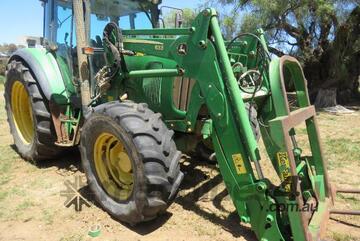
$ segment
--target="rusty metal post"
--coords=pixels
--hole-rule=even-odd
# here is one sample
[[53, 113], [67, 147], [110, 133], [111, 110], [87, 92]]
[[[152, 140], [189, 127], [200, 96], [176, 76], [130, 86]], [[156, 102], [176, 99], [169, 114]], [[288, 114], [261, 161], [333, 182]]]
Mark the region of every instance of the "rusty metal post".
[[[329, 212], [332, 214], [349, 215], [351, 215], [360, 216], [360, 210], [342, 210], [334, 209]], [[360, 194], [360, 189], [350, 188], [351, 189], [341, 188], [336, 188], [335, 191], [337, 193], [341, 193], [356, 194]]]
[[88, 60], [87, 56], [82, 52], [83, 48], [88, 46], [88, 41], [84, 17], [84, 2], [89, 0], [73, 0], [73, 8], [75, 17], [76, 35], [77, 47], [77, 51], [79, 71], [80, 84], [82, 104], [83, 106], [83, 110], [85, 113], [90, 103], [90, 96], [89, 75]]
[[360, 216], [360, 210], [339, 210], [333, 209], [335, 210], [331, 210], [330, 213], [333, 214], [347, 215], [351, 215]]
[[337, 188], [336, 191], [338, 193], [349, 193], [356, 194], [360, 194], [360, 189], [351, 188], [349, 189], [341, 188]]

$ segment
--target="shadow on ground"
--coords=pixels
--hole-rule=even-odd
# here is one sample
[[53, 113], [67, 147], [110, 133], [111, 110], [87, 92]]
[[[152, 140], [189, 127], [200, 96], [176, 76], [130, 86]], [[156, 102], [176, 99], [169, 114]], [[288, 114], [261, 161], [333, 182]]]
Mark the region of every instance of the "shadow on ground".
[[343, 224], [347, 226], [356, 228], [360, 228], [360, 225], [355, 224], [345, 221], [332, 217], [330, 219], [339, 223]]
[[[41, 169], [47, 169], [45, 168], [55, 167], [59, 169], [59, 170], [73, 172], [79, 171], [83, 172], [81, 165], [81, 158], [79, 150], [76, 148], [72, 148], [69, 150], [67, 150], [56, 158], [48, 160], [44, 160], [36, 162], [28, 162], [30, 163], [37, 167]], [[17, 154], [18, 152], [16, 146], [14, 144], [10, 146]]]
[[[208, 177], [205, 173], [200, 170], [195, 168], [197, 166], [205, 166], [211, 170], [217, 169], [215, 165], [211, 165], [204, 162], [200, 162], [192, 158], [189, 165], [181, 169], [185, 172], [185, 177], [183, 182], [181, 188], [189, 189], [193, 188], [202, 181], [206, 179], [204, 183], [194, 189], [186, 195], [178, 197], [175, 202], [181, 205], [185, 209], [191, 211], [217, 225], [221, 226], [225, 230], [232, 234], [235, 238], [242, 237], [249, 241], [257, 240], [251, 229], [240, 224], [240, 220], [238, 215], [236, 212], [232, 212], [228, 217], [224, 219], [213, 213], [211, 213], [194, 204], [204, 195], [212, 191], [213, 188], [223, 182], [221, 175], [219, 174], [213, 177]], [[226, 211], [221, 203], [224, 198], [228, 196], [228, 191], [224, 189], [212, 198], [212, 204], [220, 211]]]
[[[204, 166], [211, 170], [216, 170], [216, 166], [197, 161], [194, 159], [189, 159], [190, 165], [186, 166], [182, 165], [181, 170], [185, 173], [185, 177], [180, 189], [190, 189], [191, 191], [183, 196], [179, 196], [174, 201], [185, 209], [191, 211], [215, 224], [220, 226], [235, 237], [242, 237], [249, 241], [256, 240], [255, 236], [249, 228], [241, 225], [239, 218], [236, 212], [231, 213], [227, 218], [222, 218], [214, 214], [204, 210], [195, 204], [200, 198], [222, 182], [222, 178], [220, 174], [210, 177], [203, 172], [195, 167], [199, 165]], [[35, 163], [32, 164], [41, 169], [45, 169], [55, 167], [62, 172], [83, 172], [81, 165], [81, 155], [76, 147], [54, 160], [47, 160]], [[131, 230], [141, 235], [146, 235], [151, 233], [161, 227], [170, 219], [173, 214], [168, 211], [154, 220], [133, 226], [122, 222], [122, 224]], [[87, 201], [92, 203], [101, 210], [102, 208], [95, 200], [94, 196], [89, 187], [89, 184], [80, 188], [78, 191]], [[220, 211], [226, 211], [221, 204], [222, 200], [228, 195], [227, 191], [223, 190], [215, 196], [212, 200], [213, 205]], [[16, 152], [15, 144], [10, 147]], [[204, 182], [198, 187], [196, 187], [200, 182]]]

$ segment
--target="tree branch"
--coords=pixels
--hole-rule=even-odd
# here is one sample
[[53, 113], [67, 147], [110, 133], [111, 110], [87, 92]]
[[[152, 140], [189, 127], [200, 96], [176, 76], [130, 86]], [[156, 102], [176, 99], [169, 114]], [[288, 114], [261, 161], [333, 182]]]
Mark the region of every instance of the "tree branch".
[[285, 19], [281, 19], [283, 20], [280, 20], [279, 27], [283, 28], [285, 32], [294, 38], [298, 39], [299, 38], [301, 34], [301, 30], [300, 29], [295, 27], [288, 23], [287, 23]]
[[284, 40], [278, 40], [280, 41], [270, 42], [269, 41], [269, 45], [277, 44], [281, 43], [285, 43], [292, 46], [297, 46], [298, 45], [297, 41], [296, 43], [291, 43], [290, 41]]
[[278, 56], [279, 57], [283, 56], [284, 54], [285, 56], [285, 53], [273, 47], [269, 46], [268, 48], [270, 52]]

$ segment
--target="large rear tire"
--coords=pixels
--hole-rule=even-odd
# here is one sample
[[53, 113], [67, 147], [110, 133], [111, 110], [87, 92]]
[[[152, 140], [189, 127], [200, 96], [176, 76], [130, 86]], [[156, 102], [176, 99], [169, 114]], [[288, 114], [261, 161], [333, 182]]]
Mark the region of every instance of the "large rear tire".
[[53, 158], [60, 153], [62, 149], [54, 145], [56, 138], [56, 134], [52, 122], [47, 100], [43, 95], [38, 84], [29, 69], [21, 62], [13, 60], [8, 66], [8, 71], [6, 77], [4, 97], [5, 99], [5, 106], [7, 114], [7, 118], [14, 141], [17, 150], [22, 157], [27, 160], [40, 160]]
[[110, 102], [105, 104], [98, 106], [85, 123], [82, 129], [80, 147], [83, 167], [88, 179], [90, 187], [98, 203], [111, 215], [117, 219], [131, 224], [135, 224], [153, 219], [166, 210], [176, 196], [180, 184], [183, 178], [183, 174], [180, 170], [179, 161], [181, 154], [177, 149], [173, 140], [173, 131], [169, 130], [163, 122], [160, 114], [156, 114], [147, 108], [147, 104], [137, 104], [130, 102], [123, 103], [117, 102]]

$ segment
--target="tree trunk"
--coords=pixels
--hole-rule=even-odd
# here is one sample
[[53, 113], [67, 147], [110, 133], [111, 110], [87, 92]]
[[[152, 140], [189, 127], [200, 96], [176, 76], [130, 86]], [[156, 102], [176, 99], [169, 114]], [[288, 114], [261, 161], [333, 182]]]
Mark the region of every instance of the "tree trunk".
[[356, 7], [353, 11], [346, 22], [339, 27], [332, 44], [323, 52], [318, 60], [311, 59], [305, 63], [304, 71], [307, 78], [309, 80], [310, 98], [317, 106], [319, 108], [334, 106], [338, 103], [343, 104], [350, 102], [355, 98], [359, 98], [359, 93], [360, 57], [360, 7]]
[[337, 101], [336, 100], [337, 93], [336, 89], [320, 89], [317, 94], [314, 105], [315, 105], [316, 109], [318, 109], [335, 106], [337, 105]]

